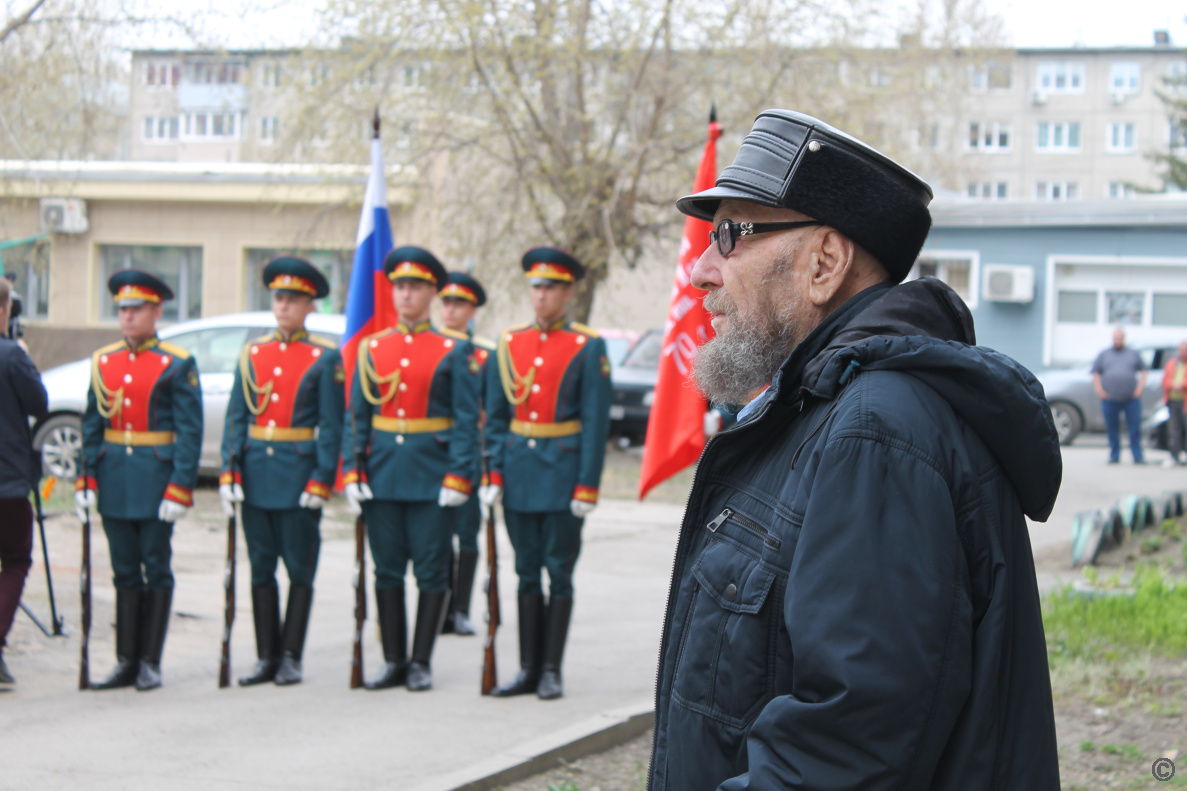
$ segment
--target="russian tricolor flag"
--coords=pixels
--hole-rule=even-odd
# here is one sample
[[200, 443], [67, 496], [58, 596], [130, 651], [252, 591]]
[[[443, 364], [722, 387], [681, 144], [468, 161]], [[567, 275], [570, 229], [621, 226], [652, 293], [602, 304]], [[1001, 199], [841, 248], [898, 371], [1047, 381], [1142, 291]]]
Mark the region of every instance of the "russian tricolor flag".
[[376, 113], [375, 134], [371, 144], [371, 168], [362, 209], [346, 303], [346, 330], [341, 348], [346, 377], [346, 392], [349, 399], [352, 379], [357, 360], [357, 348], [362, 339], [396, 323], [398, 316], [392, 301], [390, 286], [384, 272], [384, 258], [394, 248], [386, 199], [385, 171], [379, 132], [379, 119]]

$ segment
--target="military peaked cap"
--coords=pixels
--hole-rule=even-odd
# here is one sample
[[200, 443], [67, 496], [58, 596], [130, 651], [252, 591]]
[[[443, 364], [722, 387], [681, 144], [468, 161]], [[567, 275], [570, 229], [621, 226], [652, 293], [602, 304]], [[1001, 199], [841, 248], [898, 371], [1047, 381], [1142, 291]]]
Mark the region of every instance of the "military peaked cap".
[[415, 246], [403, 246], [392, 250], [386, 257], [384, 267], [386, 275], [391, 282], [407, 279], [420, 280], [432, 284], [439, 293], [444, 288], [447, 276], [445, 268], [433, 254], [422, 248]]
[[567, 252], [555, 247], [539, 246], [528, 250], [523, 256], [522, 267], [532, 285], [543, 285], [553, 282], [563, 282], [572, 283], [585, 277], [585, 269], [579, 261]]
[[263, 282], [272, 291], [290, 291], [319, 299], [328, 295], [331, 287], [322, 272], [308, 261], [294, 256], [281, 256], [269, 262], [263, 270]]
[[486, 295], [484, 289], [477, 279], [468, 274], [460, 272], [449, 272], [447, 276], [447, 283], [440, 293], [441, 299], [459, 299], [468, 301], [481, 308], [486, 302]]
[[174, 298], [173, 292], [165, 282], [151, 273], [136, 268], [125, 268], [113, 273], [108, 281], [108, 287], [118, 307], [135, 306], [147, 303], [158, 304]]

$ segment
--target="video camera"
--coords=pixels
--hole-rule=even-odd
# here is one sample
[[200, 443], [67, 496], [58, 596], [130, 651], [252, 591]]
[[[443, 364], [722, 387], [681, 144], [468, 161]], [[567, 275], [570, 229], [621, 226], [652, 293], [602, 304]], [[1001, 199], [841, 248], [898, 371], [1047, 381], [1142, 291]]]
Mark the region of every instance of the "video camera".
[[22, 312], [23, 304], [21, 296], [14, 290], [10, 292], [11, 304], [10, 311], [8, 315], [8, 324], [4, 329], [4, 333], [3, 337], [13, 340], [17, 340], [24, 336], [24, 323], [18, 320]]

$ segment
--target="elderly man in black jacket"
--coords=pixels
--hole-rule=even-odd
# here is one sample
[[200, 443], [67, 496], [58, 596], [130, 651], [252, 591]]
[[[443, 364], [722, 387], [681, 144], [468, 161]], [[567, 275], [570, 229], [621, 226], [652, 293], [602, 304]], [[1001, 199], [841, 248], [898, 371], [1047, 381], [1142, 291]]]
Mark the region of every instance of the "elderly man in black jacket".
[[869, 147], [812, 117], [768, 110], [756, 123], [714, 188], [679, 200], [681, 211], [714, 222], [713, 242], [691, 272], [718, 332], [695, 359], [697, 385], [715, 402], [747, 403], [736, 426], [711, 438], [699, 465], [680, 536], [661, 648], [651, 790], [832, 789], [1058, 789], [1059, 783], [1053, 710], [1033, 559], [1024, 514], [1043, 521], [1051, 511], [1062, 477], [1057, 437], [1041, 387], [1030, 373], [1009, 358], [975, 344], [971, 315], [955, 292], [931, 277], [903, 284], [930, 228], [928, 185]]
[[5, 641], [21, 598], [24, 582], [31, 564], [33, 514], [28, 495], [39, 478], [39, 463], [31, 451], [28, 417], [43, 417], [47, 409], [47, 395], [36, 368], [20, 342], [6, 337], [12, 305], [10, 282], [0, 277], [0, 683], [11, 684], [14, 680], [2, 659]]

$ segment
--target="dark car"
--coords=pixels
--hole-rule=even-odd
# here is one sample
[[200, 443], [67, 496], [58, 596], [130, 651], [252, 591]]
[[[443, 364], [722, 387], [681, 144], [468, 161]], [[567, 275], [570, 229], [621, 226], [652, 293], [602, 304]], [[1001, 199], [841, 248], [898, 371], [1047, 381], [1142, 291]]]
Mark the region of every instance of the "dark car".
[[640, 444], [644, 441], [656, 384], [663, 339], [662, 330], [654, 329], [647, 332], [635, 342], [619, 365], [612, 367], [612, 380], [613, 392], [610, 410], [610, 436], [618, 438], [620, 445]]

